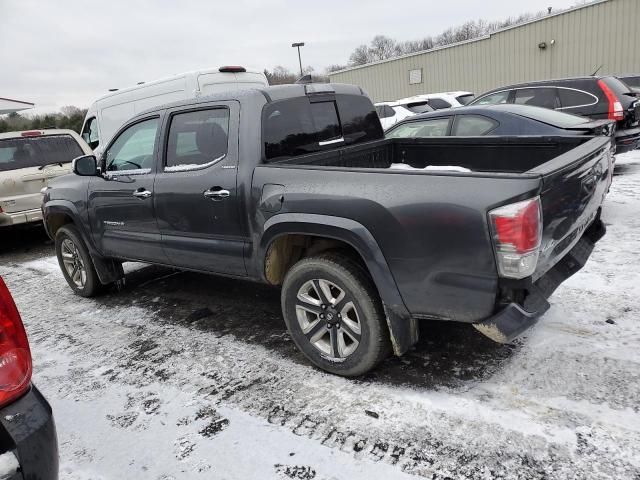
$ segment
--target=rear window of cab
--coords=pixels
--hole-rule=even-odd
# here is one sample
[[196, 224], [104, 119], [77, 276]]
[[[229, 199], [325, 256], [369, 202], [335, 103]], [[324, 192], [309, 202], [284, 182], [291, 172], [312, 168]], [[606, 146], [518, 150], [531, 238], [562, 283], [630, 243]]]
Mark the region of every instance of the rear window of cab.
[[378, 116], [370, 100], [366, 96], [337, 94], [318, 98], [313, 96], [297, 97], [267, 104], [264, 108], [262, 120], [264, 155], [266, 161], [288, 158], [367, 141], [382, 139], [383, 133]]
[[75, 158], [82, 155], [83, 151], [74, 138], [69, 135], [49, 135], [41, 136], [13, 138], [0, 140], [0, 171], [7, 171], [59, 163], [69, 163]]

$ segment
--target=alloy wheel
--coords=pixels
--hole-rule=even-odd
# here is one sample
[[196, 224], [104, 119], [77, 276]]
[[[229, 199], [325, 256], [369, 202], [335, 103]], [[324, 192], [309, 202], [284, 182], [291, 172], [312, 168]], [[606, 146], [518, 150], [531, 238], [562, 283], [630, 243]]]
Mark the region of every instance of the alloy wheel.
[[84, 262], [77, 247], [73, 241], [67, 238], [62, 241], [61, 249], [62, 260], [66, 271], [69, 277], [77, 288], [81, 289], [85, 286], [87, 279], [87, 274]]
[[344, 359], [353, 353], [359, 345], [362, 333], [359, 314], [352, 298], [344, 289], [332, 282], [324, 279], [314, 279], [306, 282], [298, 290], [296, 302], [296, 314], [299, 325], [308, 341], [323, 355], [337, 360]]

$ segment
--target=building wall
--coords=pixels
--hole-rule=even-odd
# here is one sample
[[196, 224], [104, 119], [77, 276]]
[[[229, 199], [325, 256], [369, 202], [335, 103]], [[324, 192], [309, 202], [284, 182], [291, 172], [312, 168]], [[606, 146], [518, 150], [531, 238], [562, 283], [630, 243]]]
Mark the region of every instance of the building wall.
[[[329, 75], [332, 82], [357, 84], [364, 88], [374, 101], [393, 100], [421, 93], [462, 90], [471, 91], [477, 94], [504, 85], [521, 82], [571, 76], [590, 75], [601, 66], [599, 74], [631, 73], [640, 72], [640, 0], [602, 0], [601, 2], [552, 15], [521, 26], [500, 31], [483, 38], [404, 57], [339, 72]], [[422, 83], [409, 85], [409, 70], [422, 69]], [[540, 42], [548, 44], [546, 49], [539, 49]]]

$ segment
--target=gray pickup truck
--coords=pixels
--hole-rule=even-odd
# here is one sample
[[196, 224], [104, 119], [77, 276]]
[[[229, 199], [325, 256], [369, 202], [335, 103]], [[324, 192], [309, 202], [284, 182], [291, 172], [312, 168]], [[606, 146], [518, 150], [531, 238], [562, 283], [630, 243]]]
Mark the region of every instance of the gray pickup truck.
[[92, 296], [104, 286], [123, 279], [122, 261], [142, 261], [188, 270], [231, 276], [281, 286], [282, 312], [292, 339], [313, 364], [335, 374], [354, 376], [367, 372], [392, 352], [401, 356], [418, 340], [420, 322], [432, 320], [465, 321], [498, 342], [508, 342], [528, 328], [549, 306], [547, 299], [560, 283], [585, 265], [595, 243], [605, 232], [599, 213], [613, 176], [610, 138], [589, 136], [386, 139], [371, 101], [358, 87], [334, 84], [273, 87], [223, 94], [167, 105], [139, 115], [124, 125], [99, 158], [84, 156], [74, 160], [74, 174], [52, 181], [44, 196], [43, 215], [48, 234], [55, 240], [60, 267], [70, 287], [79, 295]]

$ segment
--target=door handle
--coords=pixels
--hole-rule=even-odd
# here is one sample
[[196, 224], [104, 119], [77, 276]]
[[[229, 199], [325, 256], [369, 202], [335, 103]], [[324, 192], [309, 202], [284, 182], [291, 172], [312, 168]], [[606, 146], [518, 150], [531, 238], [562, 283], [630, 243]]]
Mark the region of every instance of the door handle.
[[230, 196], [230, 192], [227, 190], [220, 187], [214, 187], [210, 189], [203, 192], [204, 197], [211, 199], [215, 201], [222, 200]]
[[142, 199], [146, 199], [152, 196], [152, 192], [149, 191], [145, 189], [139, 189], [135, 191], [134, 191], [132, 195], [137, 198]]

